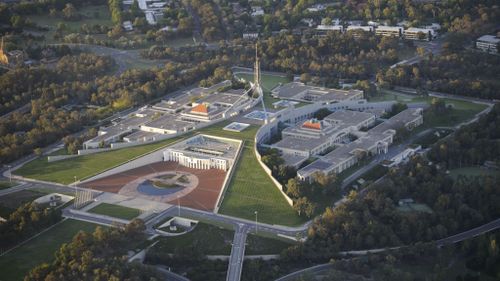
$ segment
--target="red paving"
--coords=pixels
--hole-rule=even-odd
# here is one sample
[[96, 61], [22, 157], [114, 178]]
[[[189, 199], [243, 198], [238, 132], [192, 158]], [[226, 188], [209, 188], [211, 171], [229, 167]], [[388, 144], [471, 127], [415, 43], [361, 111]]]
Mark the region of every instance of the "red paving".
[[[204, 170], [188, 168], [180, 165], [175, 162], [167, 161], [169, 162], [159, 162], [137, 168], [82, 184], [83, 187], [114, 193], [118, 193], [123, 186], [132, 181], [152, 173], [170, 171], [180, 171], [190, 173], [197, 176], [199, 180], [199, 184], [192, 192], [179, 199], [179, 204], [187, 207], [210, 211], [214, 209], [226, 175], [225, 171], [216, 169]], [[177, 204], [177, 200], [164, 203]]]

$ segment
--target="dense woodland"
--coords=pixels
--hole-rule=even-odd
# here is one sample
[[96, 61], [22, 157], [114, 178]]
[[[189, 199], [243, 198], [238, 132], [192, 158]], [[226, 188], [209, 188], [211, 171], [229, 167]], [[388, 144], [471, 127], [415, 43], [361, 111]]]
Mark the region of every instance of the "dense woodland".
[[9, 215], [8, 219], [4, 222], [0, 222], [0, 250], [8, 250], [24, 240], [38, 233], [48, 227], [56, 223], [62, 219], [61, 211], [32, 202], [22, 205], [15, 211]]
[[124, 228], [114, 228], [104, 229], [101, 227], [97, 227], [94, 233], [79, 232], [70, 243], [63, 244], [59, 250], [55, 253], [55, 260], [49, 264], [43, 264], [31, 270], [24, 280], [29, 281], [68, 280], [163, 280], [164, 277], [154, 270], [136, 263], [131, 263], [127, 262], [127, 251], [145, 241], [144, 231], [145, 227], [143, 222], [139, 220], [134, 220]]
[[[23, 68], [8, 72], [0, 77], [0, 82], [7, 91], [2, 91], [3, 104], [11, 109], [21, 107], [31, 100], [27, 113], [17, 112], [0, 120], [0, 163], [7, 163], [32, 152], [36, 149], [55, 142], [66, 135], [80, 131], [85, 126], [93, 125], [99, 120], [115, 112], [134, 106], [142, 105], [155, 98], [161, 97], [182, 87], [194, 84], [202, 78], [211, 76], [218, 65], [226, 65], [230, 62], [224, 58], [218, 58], [201, 62], [195, 65], [167, 64], [163, 69], [137, 70], [127, 71], [118, 76], [106, 75], [99, 75], [112, 69], [114, 63], [109, 58], [86, 54], [65, 57], [59, 61], [55, 69], [35, 68]], [[64, 105], [70, 106], [64, 109]]]
[[401, 66], [388, 70], [382, 75], [378, 75], [379, 84], [389, 86], [396, 85], [448, 93], [479, 98], [496, 99], [500, 98], [500, 81], [499, 77], [500, 69], [500, 57], [479, 52], [473, 51], [451, 51], [435, 57], [431, 56], [417, 64], [412, 66]]
[[457, 131], [452, 138], [447, 138], [433, 147], [429, 153], [429, 158], [434, 161], [441, 163], [445, 167], [449, 169], [471, 166], [477, 166], [482, 165], [487, 161], [491, 161], [494, 163], [500, 163], [500, 106], [495, 106], [489, 114], [479, 120], [478, 122], [462, 128]]

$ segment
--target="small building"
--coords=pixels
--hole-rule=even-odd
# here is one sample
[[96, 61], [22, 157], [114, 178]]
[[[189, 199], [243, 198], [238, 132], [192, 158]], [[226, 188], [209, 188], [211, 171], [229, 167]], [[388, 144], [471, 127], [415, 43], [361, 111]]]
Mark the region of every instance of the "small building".
[[259, 6], [255, 6], [251, 8], [252, 10], [251, 15], [252, 17], [263, 16], [265, 13], [262, 7]]
[[342, 33], [344, 31], [344, 27], [341, 25], [318, 25], [316, 29], [317, 31], [324, 32], [330, 32], [328, 31], [338, 32]]
[[499, 53], [500, 38], [497, 37], [493, 35], [484, 35], [482, 36], [476, 40], [476, 48], [481, 51], [488, 53], [495, 54]]
[[133, 26], [131, 21], [125, 21], [122, 23], [122, 27], [123, 27], [125, 31], [133, 31]]

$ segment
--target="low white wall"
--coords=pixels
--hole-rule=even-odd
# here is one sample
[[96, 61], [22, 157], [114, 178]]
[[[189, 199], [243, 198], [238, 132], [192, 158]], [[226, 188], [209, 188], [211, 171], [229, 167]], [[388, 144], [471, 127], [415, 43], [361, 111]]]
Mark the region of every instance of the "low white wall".
[[113, 150], [110, 148], [96, 148], [92, 149], [88, 149], [78, 150], [78, 156], [87, 155], [103, 152]]
[[66, 159], [74, 158], [80, 156], [75, 154], [76, 155], [62, 155], [48, 156], [47, 159], [49, 163], [58, 161]]

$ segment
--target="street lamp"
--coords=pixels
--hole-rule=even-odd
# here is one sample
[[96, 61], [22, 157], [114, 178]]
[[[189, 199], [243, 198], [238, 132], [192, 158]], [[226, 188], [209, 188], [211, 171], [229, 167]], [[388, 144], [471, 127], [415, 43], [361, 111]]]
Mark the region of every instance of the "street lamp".
[[255, 225], [256, 235], [258, 232], [258, 211], [256, 211], [254, 212], [255, 216]]
[[7, 165], [9, 169], [9, 182], [11, 185], [12, 182], [11, 166], [12, 167], [11, 165]]
[[76, 176], [74, 176], [74, 183], [73, 183], [75, 191], [75, 196], [74, 201], [75, 199], [74, 203], [75, 207], [76, 210], [78, 204], [77, 203], [77, 189], [76, 180]]

